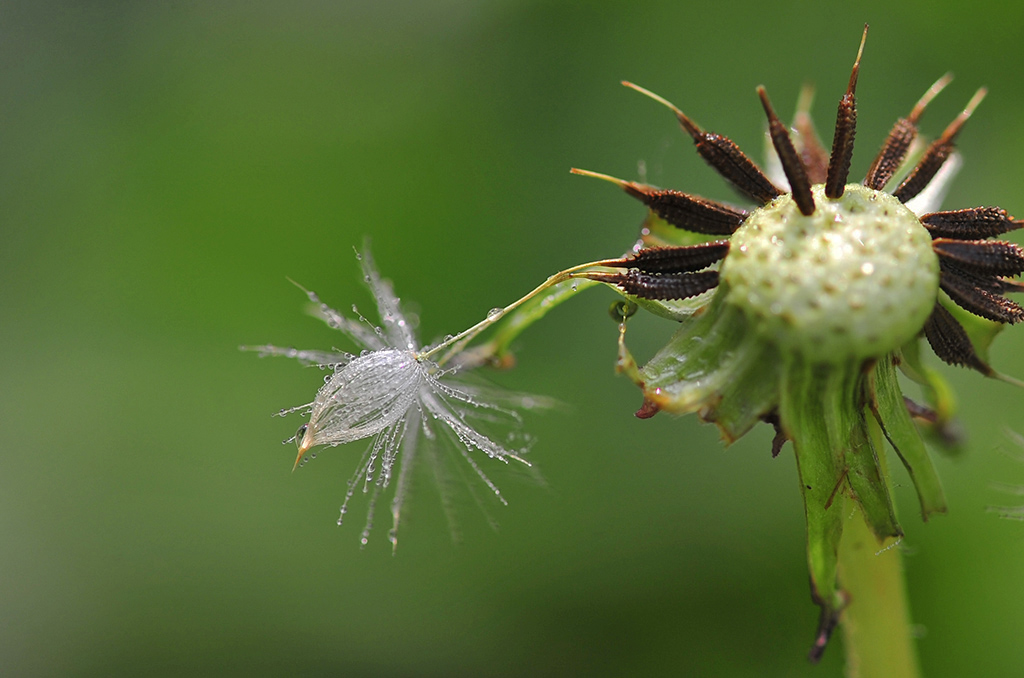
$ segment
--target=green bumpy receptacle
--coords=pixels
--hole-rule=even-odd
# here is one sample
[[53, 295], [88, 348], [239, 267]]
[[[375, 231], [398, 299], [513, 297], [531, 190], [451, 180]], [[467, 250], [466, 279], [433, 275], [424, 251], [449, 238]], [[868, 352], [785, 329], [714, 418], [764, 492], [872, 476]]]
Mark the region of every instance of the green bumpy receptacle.
[[732, 237], [730, 251], [721, 269], [722, 280], [730, 290], [727, 302], [744, 310], [761, 336], [786, 350], [800, 352], [813, 362], [839, 362], [854, 358], [877, 357], [897, 349], [919, 333], [935, 304], [940, 268], [927, 231], [911, 211], [890, 195], [858, 185], [848, 185], [842, 197], [828, 200], [821, 185], [812, 188], [816, 208], [811, 216], [801, 214], [789, 193], [752, 212]]

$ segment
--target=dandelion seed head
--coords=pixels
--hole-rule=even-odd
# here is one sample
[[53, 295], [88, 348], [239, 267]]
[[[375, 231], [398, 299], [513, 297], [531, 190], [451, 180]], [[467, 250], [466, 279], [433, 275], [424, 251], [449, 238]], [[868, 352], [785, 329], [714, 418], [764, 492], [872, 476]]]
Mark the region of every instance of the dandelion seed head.
[[[397, 479], [391, 510], [393, 524], [387, 539], [397, 547], [397, 530], [419, 448], [428, 448], [434, 460], [443, 449], [453, 450], [460, 463], [466, 463], [500, 504], [508, 502], [475, 459], [478, 454], [506, 463], [514, 461], [530, 466], [523, 458], [531, 439], [519, 430], [523, 422], [518, 410], [536, 409], [550, 404], [542, 397], [508, 393], [469, 381], [458, 369], [444, 369], [426, 356], [414, 333], [416, 319], [405, 314], [389, 282], [380, 276], [368, 251], [360, 254], [363, 276], [376, 302], [380, 326], [375, 325], [353, 308], [354, 320], [323, 303], [315, 293], [303, 289], [311, 303], [312, 314], [346, 335], [358, 348], [358, 353], [311, 351], [265, 346], [251, 347], [261, 355], [290, 357], [330, 370], [312, 402], [279, 413], [304, 412], [310, 416], [291, 439], [299, 448], [293, 469], [298, 467], [311, 449], [321, 446], [334, 447], [366, 439], [370, 441], [350, 481], [340, 514], [347, 514], [349, 501], [356, 493], [368, 495], [367, 520], [359, 539], [364, 546], [368, 541], [378, 496]], [[480, 431], [479, 426], [494, 427], [506, 433], [494, 438]]]
[[[1024, 226], [1000, 207], [976, 207], [940, 211], [941, 201], [960, 165], [954, 141], [987, 92], [981, 87], [955, 119], [930, 144], [917, 144], [919, 121], [929, 102], [951, 81], [942, 76], [892, 128], [862, 181], [849, 180], [858, 117], [856, 91], [867, 31], [865, 27], [846, 91], [837, 105], [831, 154], [819, 139], [810, 118], [810, 95], [802, 97], [792, 126], [780, 120], [764, 87], [756, 88], [767, 119], [770, 159], [768, 175], [729, 138], [705, 128], [669, 101], [632, 83], [622, 83], [668, 108], [703, 160], [750, 201], [749, 209], [581, 169], [572, 172], [612, 183], [648, 207], [640, 248], [619, 259], [603, 261], [578, 276], [617, 287], [623, 295], [668, 318], [684, 308], [680, 329], [648, 363], [640, 367], [625, 346], [625, 315], [620, 321], [618, 369], [644, 390], [638, 417], [648, 418], [659, 411], [693, 412], [719, 426], [725, 441], [737, 440], [761, 420], [774, 427], [773, 456], [790, 440], [796, 457], [806, 514], [812, 597], [822, 610], [810, 660], [819, 660], [847, 598], [836, 576], [843, 525], [841, 505], [858, 512], [878, 540], [901, 537], [878, 444], [883, 438], [893, 447], [912, 478], [924, 518], [948, 510], [937, 472], [909, 413], [924, 413], [947, 438], [951, 404], [941, 379], [921, 363], [919, 346], [924, 339], [940, 359], [1010, 383], [1019, 383], [989, 367], [984, 353], [1000, 326], [1024, 322], [1024, 306], [1006, 295], [1024, 291], [1024, 248], [992, 238]], [[912, 406], [902, 394], [897, 369], [926, 387], [930, 407]], [[996, 507], [1006, 517], [1024, 514]]]

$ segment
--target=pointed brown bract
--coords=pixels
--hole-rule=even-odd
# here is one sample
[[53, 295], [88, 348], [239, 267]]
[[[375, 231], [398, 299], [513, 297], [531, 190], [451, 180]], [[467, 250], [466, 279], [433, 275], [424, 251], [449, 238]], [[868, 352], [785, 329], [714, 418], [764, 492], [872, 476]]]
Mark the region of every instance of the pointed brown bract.
[[814, 211], [815, 206], [811, 190], [811, 185], [803, 162], [795, 148], [788, 130], [775, 113], [772, 107], [765, 89], [762, 85], [757, 90], [768, 119], [770, 136], [790, 185], [794, 201], [803, 215], [810, 216]]
[[1014, 324], [1024, 319], [1024, 310], [1020, 305], [1000, 295], [1005, 290], [1004, 281], [995, 277], [977, 275], [962, 268], [940, 261], [940, 286], [956, 304], [971, 313], [993, 321]]
[[971, 241], [944, 239], [940, 238], [933, 241], [933, 248], [939, 256], [954, 263], [961, 268], [980, 274], [1014, 276], [1024, 272], [1024, 250], [1019, 246], [1010, 242], [978, 240]]
[[689, 118], [679, 109], [665, 99], [633, 83], [623, 81], [623, 85], [642, 93], [670, 108], [675, 114], [683, 129], [691, 136], [699, 153], [709, 165], [741, 192], [760, 204], [766, 204], [780, 195], [781, 191], [775, 187], [755, 163], [748, 158], [731, 139], [725, 136], [705, 131]]
[[918, 121], [929, 103], [952, 79], [952, 75], [948, 73], [934, 83], [917, 103], [907, 117], [899, 119], [893, 127], [867, 173], [864, 183], [869, 188], [880, 191], [887, 184], [904, 160], [909, 149], [918, 134]]
[[825, 186], [825, 195], [833, 200], [842, 197], [848, 178], [855, 138], [857, 117], [855, 93], [859, 71], [859, 66], [869, 26], [865, 25], [859, 49], [851, 74], [847, 90], [839, 103], [832, 149]]
[[937, 302], [923, 329], [926, 338], [936, 355], [945, 362], [952, 365], [970, 367], [990, 377], [994, 374], [993, 370], [977, 355], [965, 330], [947, 310]]
[[980, 88], [969, 102], [962, 113], [947, 127], [939, 138], [931, 144], [918, 164], [892, 194], [903, 202], [910, 200], [921, 192], [932, 180], [953, 152], [955, 139], [960, 130], [987, 93], [986, 88]]
[[711, 235], [731, 235], [748, 215], [745, 211], [728, 207], [717, 202], [673, 190], [661, 190], [639, 183], [626, 181], [607, 175], [574, 168], [570, 171], [575, 174], [597, 178], [614, 183], [630, 195], [640, 200], [662, 219], [676, 227], [696, 233]]
[[606, 266], [636, 269], [646, 273], [678, 273], [699, 271], [724, 258], [729, 251], [729, 241], [723, 240], [691, 246], [679, 247], [659, 247], [643, 249], [631, 256], [612, 262], [603, 262]]
[[634, 268], [622, 273], [587, 272], [578, 274], [580, 277], [616, 285], [626, 293], [636, 297], [653, 300], [675, 300], [693, 297], [717, 286], [719, 279], [719, 273], [715, 270], [692, 273], [675, 273], [657, 274], [647, 273]]
[[1017, 221], [1004, 210], [997, 207], [979, 207], [959, 210], [930, 213], [921, 217], [922, 223], [929, 231], [933, 238], [948, 238], [966, 240], [982, 239], [1002, 234], [1020, 228], [1024, 222]]
[[808, 178], [812, 185], [824, 183], [827, 177], [828, 159], [828, 153], [821, 142], [809, 113], [814, 93], [813, 87], [805, 85], [801, 91], [794, 120], [793, 127], [797, 133], [799, 142], [796, 144], [807, 173]]

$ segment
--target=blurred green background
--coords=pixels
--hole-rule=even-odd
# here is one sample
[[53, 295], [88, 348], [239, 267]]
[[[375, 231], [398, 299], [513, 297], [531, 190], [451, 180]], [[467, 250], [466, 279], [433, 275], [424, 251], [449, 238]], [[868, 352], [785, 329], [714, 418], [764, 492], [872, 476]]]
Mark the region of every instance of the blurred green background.
[[[925, 133], [936, 135], [982, 83], [991, 93], [960, 138], [966, 166], [946, 202], [949, 207], [997, 204], [1024, 216], [1022, 3], [863, 2], [839, 11], [814, 3], [324, 2], [292, 2], [0, 2], [0, 416], [3, 452], [0, 462], [0, 670], [5, 675], [177, 675], [526, 676], [599, 675], [836, 676], [843, 668], [838, 645], [816, 669], [804, 661], [816, 621], [803, 557], [803, 519], [791, 450], [772, 461], [767, 426], [724, 451], [715, 429], [690, 418], [634, 419], [640, 393], [613, 372], [615, 329], [606, 312], [612, 293], [598, 289], [572, 301], [520, 338], [517, 369], [493, 376], [499, 384], [559, 398], [568, 408], [528, 419], [545, 485], [520, 482], [487, 465], [512, 505], [488, 507], [501, 526], [494, 532], [473, 502], [457, 492], [462, 540], [456, 545], [426, 476], [413, 489], [396, 557], [380, 524], [365, 551], [358, 548], [364, 502], [354, 502], [352, 524], [336, 527], [337, 508], [363, 445], [335, 448], [292, 475], [293, 447], [279, 445], [301, 422], [269, 415], [312, 399], [322, 373], [236, 350], [240, 343], [329, 348], [339, 336], [306, 315], [291, 276], [339, 308], [371, 308], [351, 249], [369, 235], [380, 268], [419, 313], [425, 340], [463, 329], [565, 266], [622, 252], [635, 236], [643, 208], [607, 185], [567, 174], [572, 165], [633, 178], [642, 160], [651, 182], [728, 200], [732, 195], [699, 159], [666, 110], [617, 85], [625, 77], [673, 99], [698, 121], [760, 156], [764, 118], [753, 87], [766, 84], [781, 115], [790, 116], [801, 82], [817, 82], [819, 130], [829, 136], [864, 22], [872, 23], [858, 89], [860, 122], [854, 174], [860, 176], [890, 126], [947, 69], [958, 77], [923, 119]], [[1024, 393], [950, 367], [971, 444], [963, 458], [938, 460], [952, 506], [951, 515], [921, 525], [908, 481], [899, 477], [911, 602], [926, 676], [1019, 676], [1024, 656], [1024, 525], [986, 513], [986, 506], [1022, 501], [992, 487], [994, 481], [1024, 484], [1024, 468], [1004, 430], [1021, 424]], [[1001, 336], [992, 359], [1001, 370], [1024, 377], [1024, 331]], [[633, 324], [631, 345], [647, 356], [673, 331], [669, 323], [645, 317]]]

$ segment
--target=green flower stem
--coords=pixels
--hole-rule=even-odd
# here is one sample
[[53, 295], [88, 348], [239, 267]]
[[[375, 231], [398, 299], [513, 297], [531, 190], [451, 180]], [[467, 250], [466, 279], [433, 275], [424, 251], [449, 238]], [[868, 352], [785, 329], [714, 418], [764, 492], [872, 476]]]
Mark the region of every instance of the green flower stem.
[[[570, 272], [601, 263], [595, 262], [570, 269], [557, 274], [533, 291], [497, 314], [490, 322], [486, 320], [454, 339], [460, 342], [439, 362], [444, 363], [453, 358], [455, 363], [463, 367], [473, 367], [485, 364], [500, 366], [511, 364], [512, 357], [509, 350], [512, 343], [523, 331], [546, 315], [549, 311], [575, 295], [579, 291], [595, 286], [600, 283], [581, 278], [570, 278]], [[470, 341], [491, 323], [495, 331], [489, 341], [470, 348], [464, 348], [462, 342]], [[447, 343], [432, 350], [431, 354], [451, 343]]]
[[[877, 676], [892, 678], [916, 678], [920, 672], [911, 631], [901, 554], [894, 539], [888, 539], [881, 545], [865, 521], [859, 507], [850, 499], [845, 502], [845, 515], [853, 514], [845, 522], [838, 552], [838, 577], [850, 601], [842, 612], [841, 621], [849, 678], [871, 678]], [[868, 421], [877, 445], [881, 449], [880, 431], [874, 421]]]
[[533, 298], [504, 319], [496, 328], [494, 335], [486, 345], [491, 353], [499, 358], [508, 353], [511, 343], [528, 327], [545, 316], [549, 311], [575, 295], [575, 293], [597, 285], [597, 282], [580, 278], [565, 281], [552, 286], [545, 295]]

